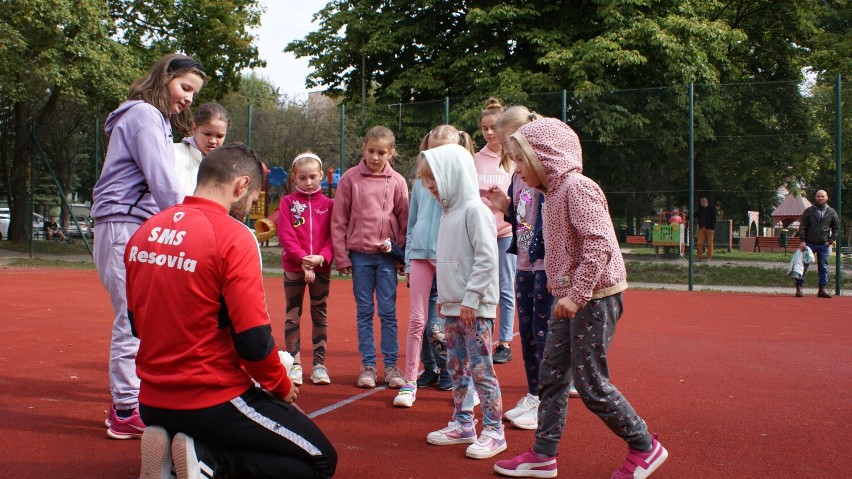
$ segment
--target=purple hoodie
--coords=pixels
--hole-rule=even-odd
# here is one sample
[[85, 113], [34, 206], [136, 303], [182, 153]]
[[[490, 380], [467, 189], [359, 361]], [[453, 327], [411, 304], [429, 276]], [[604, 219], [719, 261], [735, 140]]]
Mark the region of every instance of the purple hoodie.
[[104, 131], [110, 139], [101, 175], [94, 188], [92, 214], [96, 224], [111, 222], [127, 222], [140, 224], [161, 210], [181, 202], [184, 196], [176, 171], [170, 121], [155, 107], [141, 100], [132, 100], [122, 104], [108, 116]]

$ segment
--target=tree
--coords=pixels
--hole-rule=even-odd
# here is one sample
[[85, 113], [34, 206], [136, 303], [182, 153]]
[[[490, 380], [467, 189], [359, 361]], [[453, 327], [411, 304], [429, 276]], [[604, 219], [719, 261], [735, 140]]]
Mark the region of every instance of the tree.
[[93, 0], [70, 1], [18, 0], [5, 3], [0, 12], [0, 24], [6, 40], [0, 44], [0, 136], [0, 165], [2, 169], [3, 185], [9, 199], [11, 216], [9, 238], [16, 242], [26, 241], [29, 218], [27, 205], [32, 136], [39, 136], [52, 127], [51, 120], [62, 98], [85, 98], [93, 105], [114, 102], [129, 83], [134, 64], [128, 49], [113, 42], [105, 26], [106, 11], [104, 3]]

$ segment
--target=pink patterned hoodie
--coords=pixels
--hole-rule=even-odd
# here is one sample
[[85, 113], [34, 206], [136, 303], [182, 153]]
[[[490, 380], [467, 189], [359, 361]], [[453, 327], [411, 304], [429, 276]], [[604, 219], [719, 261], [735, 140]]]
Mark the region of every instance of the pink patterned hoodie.
[[581, 308], [590, 300], [609, 296], [627, 289], [626, 271], [604, 193], [596, 183], [582, 174], [582, 154], [578, 137], [570, 127], [557, 119], [545, 118], [523, 125], [513, 136], [543, 183], [539, 187], [546, 195], [543, 209], [544, 241], [546, 246], [545, 265], [550, 292], [557, 298], [568, 297]]

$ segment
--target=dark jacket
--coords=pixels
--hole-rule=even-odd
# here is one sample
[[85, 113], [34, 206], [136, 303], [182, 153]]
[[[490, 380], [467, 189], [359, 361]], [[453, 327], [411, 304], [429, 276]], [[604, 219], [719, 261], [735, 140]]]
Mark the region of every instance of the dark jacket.
[[801, 217], [798, 235], [801, 240], [811, 243], [819, 244], [830, 243], [836, 240], [839, 227], [839, 219], [836, 212], [826, 204], [823, 210], [819, 209], [816, 205], [812, 205], [805, 210]]
[[717, 212], [715, 206], [711, 205], [706, 206], [708, 207], [699, 206], [695, 216], [696, 216], [699, 227], [708, 228], [706, 229], [715, 230], [717, 218]]

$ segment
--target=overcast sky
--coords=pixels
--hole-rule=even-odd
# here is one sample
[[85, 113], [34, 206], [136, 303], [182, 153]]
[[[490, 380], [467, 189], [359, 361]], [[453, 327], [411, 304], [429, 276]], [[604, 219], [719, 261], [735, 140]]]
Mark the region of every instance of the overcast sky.
[[311, 23], [311, 17], [325, 6], [326, 0], [307, 0], [285, 1], [268, 0], [262, 2], [266, 7], [266, 12], [262, 15], [262, 26], [254, 32], [260, 58], [267, 62], [267, 68], [256, 69], [255, 72], [274, 83], [284, 93], [290, 96], [306, 96], [308, 91], [305, 87], [305, 78], [310, 71], [307, 58], [298, 59], [292, 54], [283, 52], [284, 47], [292, 40], [302, 39], [310, 32], [318, 29], [318, 25]]

